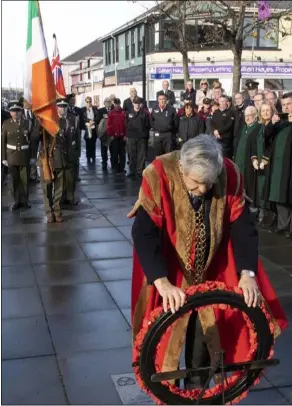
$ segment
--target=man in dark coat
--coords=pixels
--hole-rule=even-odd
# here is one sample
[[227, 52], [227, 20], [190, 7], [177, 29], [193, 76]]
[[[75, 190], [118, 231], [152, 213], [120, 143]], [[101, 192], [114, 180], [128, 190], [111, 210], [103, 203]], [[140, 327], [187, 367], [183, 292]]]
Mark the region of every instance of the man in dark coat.
[[166, 80], [165, 79], [162, 83], [162, 90], [158, 91], [156, 95], [156, 99], [158, 103], [158, 96], [161, 94], [165, 94], [167, 98], [168, 103], [171, 107], [172, 106], [175, 104], [175, 95], [173, 91], [169, 89], [169, 82]]
[[[78, 117], [79, 126], [80, 132], [79, 130], [80, 140], [80, 146], [81, 144], [81, 132], [86, 130], [83, 113], [82, 114], [82, 109], [76, 106], [75, 107], [76, 101], [76, 97], [74, 93], [72, 93], [67, 95], [68, 109], [68, 114], [72, 114]], [[77, 181], [81, 180], [79, 176], [80, 162], [80, 156], [78, 160], [77, 173]], [[80, 148], [80, 152], [81, 154], [81, 150]]]
[[[107, 168], [109, 143], [108, 140], [109, 138], [105, 131], [105, 134], [99, 134], [100, 126], [101, 121], [104, 120], [104, 121], [108, 119], [108, 116], [114, 107], [112, 104], [111, 100], [108, 96], [104, 101], [104, 107], [100, 108], [98, 111], [98, 136], [100, 139], [101, 152], [102, 162], [102, 168], [104, 172], [107, 172]], [[106, 131], [106, 123], [104, 123], [105, 125], [105, 129]]]
[[292, 92], [291, 92], [284, 95], [281, 101], [283, 113], [288, 113], [288, 120], [284, 120], [276, 125], [276, 133], [272, 147], [266, 180], [265, 191], [265, 198], [271, 202], [275, 202], [277, 207], [278, 219], [277, 227], [273, 231], [279, 234], [284, 234], [288, 238], [292, 238]]
[[214, 134], [218, 140], [222, 145], [224, 155], [229, 158], [232, 158], [233, 154], [233, 135], [234, 119], [234, 115], [232, 109], [227, 108], [227, 96], [222, 96], [219, 100], [219, 108], [214, 114], [212, 118], [211, 123], [212, 129]]
[[22, 105], [18, 101], [9, 103], [8, 107], [10, 112], [11, 118], [4, 121], [2, 129], [2, 164], [8, 167], [10, 175], [12, 189], [14, 200], [12, 210], [17, 210], [22, 206], [30, 209], [28, 184], [29, 176], [29, 167], [31, 156], [31, 142], [32, 128], [30, 120], [25, 120], [22, 116]]
[[161, 94], [158, 98], [158, 106], [152, 110], [150, 118], [150, 124], [153, 129], [154, 133], [154, 151], [155, 157], [172, 151], [174, 142], [175, 135], [177, 131], [178, 125], [178, 121], [175, 109], [167, 104], [167, 100], [165, 95]]
[[191, 104], [185, 104], [185, 115], [181, 116], [179, 120], [179, 125], [177, 137], [178, 142], [178, 146], [181, 148], [183, 144], [190, 139], [201, 134], [205, 134], [205, 123], [200, 114], [198, 113], [194, 113], [193, 108]]
[[145, 167], [145, 164], [147, 152], [150, 124], [149, 113], [144, 110], [140, 103], [140, 101], [138, 98], [133, 100], [133, 111], [126, 114], [127, 143], [127, 147], [129, 159], [130, 172], [127, 177], [135, 178], [137, 176], [142, 177], [142, 173]]
[[234, 113], [234, 130], [233, 134], [234, 142], [233, 140], [234, 146], [234, 150], [236, 149], [237, 143], [240, 136], [242, 130], [245, 124], [245, 118], [244, 113], [245, 107], [244, 102], [244, 98], [243, 94], [239, 92], [235, 94], [234, 101], [235, 99], [235, 105], [233, 109]]
[[[8, 167], [2, 164], [1, 162], [1, 183], [2, 185], [6, 185], [7, 183], [6, 178], [9, 172], [8, 171]], [[9, 112], [2, 108], [1, 109], [1, 129], [5, 120], [7, 120], [11, 117], [9, 113]]]
[[123, 111], [126, 113], [132, 112], [133, 110], [133, 100], [137, 98], [139, 99], [141, 105], [142, 103], [143, 107], [143, 108], [147, 109], [147, 104], [145, 100], [141, 97], [138, 97], [137, 92], [138, 91], [134, 88], [130, 88], [130, 97], [124, 100], [123, 107]]

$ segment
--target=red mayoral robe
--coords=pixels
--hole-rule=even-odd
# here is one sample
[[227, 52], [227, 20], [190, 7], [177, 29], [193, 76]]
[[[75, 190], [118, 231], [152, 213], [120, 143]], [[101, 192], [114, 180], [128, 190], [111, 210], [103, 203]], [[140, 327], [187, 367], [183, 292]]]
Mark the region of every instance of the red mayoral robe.
[[[176, 151], [159, 157], [146, 168], [143, 174], [143, 179], [137, 202], [127, 217], [133, 217], [139, 206], [143, 207], [157, 227], [163, 230], [162, 239], [163, 251], [168, 268], [168, 278], [172, 284], [183, 289], [189, 286], [187, 274], [185, 268], [188, 259], [187, 244], [187, 224], [190, 206], [190, 202], [186, 192], [183, 187], [178, 167], [179, 153]], [[210, 212], [210, 232], [211, 238], [209, 255], [205, 268], [204, 280], [221, 282], [230, 287], [237, 286], [239, 281], [235, 263], [234, 255], [229, 233], [229, 225], [237, 219], [243, 211], [245, 203], [242, 178], [237, 167], [233, 162], [226, 158], [224, 162], [224, 167], [215, 185]], [[233, 313], [231, 309], [219, 310], [208, 307], [199, 311], [199, 315], [203, 331], [208, 333], [207, 343], [212, 361], [214, 353], [224, 347], [226, 363], [243, 361], [249, 349], [249, 332], [240, 312]], [[161, 305], [161, 298], [154, 285], [148, 285], [137, 255], [134, 249], [134, 259], [132, 285], [132, 304], [131, 315], [134, 340], [141, 328], [143, 319], [149, 315], [157, 306]], [[177, 370], [182, 348], [184, 343], [189, 317], [187, 313], [173, 327], [160, 344], [159, 357], [155, 360], [162, 372]], [[277, 337], [288, 324], [286, 317], [260, 261], [258, 261], [257, 283], [262, 296], [269, 308], [274, 326], [274, 333]], [[194, 264], [195, 252], [195, 234], [193, 240], [192, 259]]]

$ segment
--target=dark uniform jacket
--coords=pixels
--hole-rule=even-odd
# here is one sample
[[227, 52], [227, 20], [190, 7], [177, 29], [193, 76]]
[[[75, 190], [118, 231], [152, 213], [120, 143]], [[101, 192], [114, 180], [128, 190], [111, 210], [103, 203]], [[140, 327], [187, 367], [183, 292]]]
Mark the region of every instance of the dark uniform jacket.
[[141, 109], [137, 112], [134, 111], [127, 113], [126, 118], [127, 137], [130, 138], [140, 139], [149, 137], [150, 123], [150, 121], [148, 113]]
[[223, 111], [222, 111], [218, 109], [218, 110], [214, 112], [211, 122], [211, 126], [213, 131], [217, 129], [222, 139], [232, 139], [233, 135], [234, 119], [234, 115], [232, 109], [227, 109]]
[[[126, 99], [125, 98], [123, 105], [123, 110], [126, 112], [132, 112], [133, 110], [133, 106], [131, 98], [130, 97]], [[143, 98], [139, 97], [138, 98], [141, 104], [143, 104], [143, 107], [147, 109], [147, 104], [145, 100]]]
[[[78, 126], [78, 118], [72, 114], [68, 114], [66, 118], [60, 118], [59, 121], [60, 130], [56, 137], [52, 137], [49, 133], [45, 132], [45, 142], [46, 152], [49, 157], [51, 151], [52, 153], [52, 157], [51, 161], [54, 169], [62, 169], [71, 164], [75, 164], [81, 152], [81, 141], [79, 133], [80, 129]], [[43, 129], [38, 122], [38, 131], [34, 131], [33, 135], [34, 141], [41, 141], [40, 159], [45, 156]]]
[[1, 128], [5, 120], [11, 119], [10, 118], [10, 113], [3, 109], [1, 109]]
[[2, 160], [7, 160], [9, 166], [24, 166], [29, 165], [31, 154], [31, 137], [32, 129], [30, 120], [25, 120], [21, 117], [20, 120], [14, 121], [12, 118], [4, 121], [2, 129]]
[[158, 100], [158, 96], [163, 93], [164, 94], [167, 96], [168, 104], [168, 105], [173, 106], [175, 104], [175, 100], [176, 101], [174, 92], [172, 90], [168, 90], [166, 91], [162, 90], [157, 92], [156, 96], [157, 102]]
[[205, 125], [204, 121], [199, 114], [196, 114], [189, 117], [185, 116], [180, 117], [178, 133], [178, 138], [185, 142], [190, 139], [201, 134], [204, 134], [205, 130]]
[[159, 133], [160, 136], [170, 136], [176, 133], [178, 126], [178, 121], [175, 109], [168, 105], [162, 111], [158, 106], [152, 110], [150, 118], [150, 122], [151, 126], [155, 132], [155, 133]]
[[84, 130], [86, 129], [84, 119], [83, 113], [81, 108], [74, 106], [73, 107], [69, 106], [68, 109], [68, 113], [72, 114], [79, 117], [79, 124], [80, 130]]

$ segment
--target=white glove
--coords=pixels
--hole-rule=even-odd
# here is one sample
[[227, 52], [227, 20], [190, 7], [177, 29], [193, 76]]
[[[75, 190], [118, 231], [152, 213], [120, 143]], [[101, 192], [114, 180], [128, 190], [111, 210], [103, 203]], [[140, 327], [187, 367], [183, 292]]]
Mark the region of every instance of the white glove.
[[265, 166], [264, 163], [265, 162], [261, 162], [259, 167], [262, 171], [263, 170]]
[[4, 166], [8, 166], [8, 164], [7, 160], [3, 160], [2, 163]]
[[255, 158], [252, 162], [254, 169], [258, 170], [259, 168], [258, 164], [258, 160], [256, 159]]
[[30, 159], [30, 165], [32, 165], [36, 163], [36, 159]]

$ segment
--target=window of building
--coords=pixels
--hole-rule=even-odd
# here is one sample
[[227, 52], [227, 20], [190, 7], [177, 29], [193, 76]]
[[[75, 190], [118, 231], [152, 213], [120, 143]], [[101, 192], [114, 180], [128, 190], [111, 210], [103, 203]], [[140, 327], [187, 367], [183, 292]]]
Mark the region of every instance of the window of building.
[[120, 62], [119, 61], [119, 37], [117, 36], [115, 40], [116, 44], [116, 52], [115, 50], [116, 54], [116, 63]]
[[[79, 80], [82, 81], [83, 77], [82, 73], [80, 71], [80, 75]], [[80, 62], [80, 70], [82, 70], [82, 62]]]
[[159, 21], [157, 24], [156, 22], [154, 29], [155, 29], [154, 36], [154, 51], [159, 50], [160, 46], [160, 33], [159, 28], [160, 30], [160, 26]]
[[87, 66], [89, 69], [90, 65], [90, 59], [88, 59], [87, 62]]
[[88, 71], [88, 80], [91, 80], [91, 71]]
[[253, 17], [246, 17], [244, 23], [245, 25], [249, 24], [249, 26], [244, 30], [247, 35], [243, 42], [245, 48], [273, 48], [277, 50], [279, 41], [278, 42], [278, 37], [279, 23], [278, 19], [271, 19], [265, 27], [261, 26], [256, 26], [253, 31], [252, 28]]
[[131, 33], [131, 58], [135, 58], [135, 30], [132, 30]]
[[112, 63], [111, 58], [111, 40], [108, 40], [108, 64], [110, 65]]
[[137, 55], [139, 58], [142, 54], [142, 31], [141, 27], [138, 27], [138, 32], [137, 36], [138, 40], [138, 46]]
[[111, 43], [112, 51], [113, 63], [115, 63], [115, 57], [116, 59], [115, 50], [115, 40], [113, 39], [112, 38]]
[[126, 32], [125, 35], [125, 59], [128, 60], [130, 59], [129, 50], [129, 32]]

